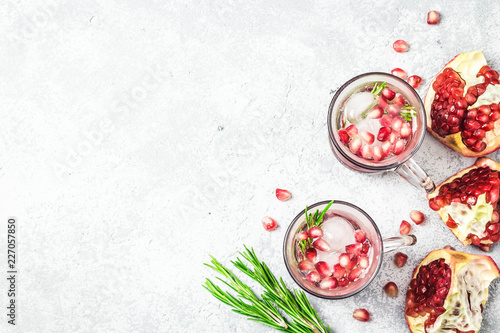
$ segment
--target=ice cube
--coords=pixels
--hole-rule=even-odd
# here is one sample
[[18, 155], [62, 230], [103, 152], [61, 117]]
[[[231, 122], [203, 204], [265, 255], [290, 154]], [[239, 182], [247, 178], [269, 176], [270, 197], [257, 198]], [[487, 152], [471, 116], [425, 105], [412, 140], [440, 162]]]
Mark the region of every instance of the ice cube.
[[[331, 248], [330, 252], [334, 252], [340, 254], [345, 252], [345, 246], [351, 244], [355, 244], [354, 232], [355, 230], [353, 226], [347, 219], [343, 217], [338, 215], [334, 215], [326, 219], [322, 224], [322, 229], [324, 234], [323, 239], [328, 242]], [[322, 251], [318, 251], [318, 253]]]
[[370, 92], [359, 92], [350, 96], [345, 104], [344, 109], [344, 116], [351, 122], [356, 122], [361, 119], [362, 112], [369, 110], [368, 109], [375, 101], [374, 95]]

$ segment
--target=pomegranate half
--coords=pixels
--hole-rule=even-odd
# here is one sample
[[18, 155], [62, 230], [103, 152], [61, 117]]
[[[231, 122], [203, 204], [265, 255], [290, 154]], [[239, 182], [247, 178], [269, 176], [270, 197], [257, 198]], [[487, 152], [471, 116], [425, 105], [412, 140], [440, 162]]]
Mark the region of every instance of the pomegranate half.
[[478, 158], [472, 166], [461, 171], [444, 181], [431, 193], [427, 195], [430, 208], [437, 211], [444, 223], [460, 241], [465, 246], [472, 244], [487, 248], [500, 240], [499, 206], [500, 174], [500, 164], [486, 157]]
[[445, 249], [431, 251], [414, 270], [406, 296], [405, 316], [409, 328], [412, 333], [457, 332], [478, 332], [481, 326], [483, 309], [488, 298], [488, 288], [492, 280], [499, 276], [499, 269], [491, 257], [484, 255], [476, 255]]
[[442, 143], [466, 157], [479, 157], [484, 156], [500, 148], [500, 93], [499, 74], [488, 66], [481, 50], [457, 55], [441, 70], [431, 83], [424, 101], [427, 118], [427, 130]]

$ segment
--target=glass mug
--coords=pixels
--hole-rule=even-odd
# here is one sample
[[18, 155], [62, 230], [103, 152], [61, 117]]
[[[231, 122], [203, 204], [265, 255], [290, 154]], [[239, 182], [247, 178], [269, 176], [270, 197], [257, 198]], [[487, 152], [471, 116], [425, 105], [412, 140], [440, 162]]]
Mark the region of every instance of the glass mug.
[[[335, 94], [329, 106], [327, 123], [328, 127], [330, 145], [336, 158], [345, 166], [355, 171], [367, 173], [380, 173], [388, 171], [394, 171], [417, 188], [421, 187], [428, 193], [432, 192], [435, 188], [433, 181], [412, 158], [420, 147], [424, 138], [426, 129], [426, 116], [424, 106], [421, 99], [417, 93], [408, 83], [401, 79], [390, 74], [379, 72], [372, 72], [359, 75], [346, 82]], [[340, 142], [338, 131], [341, 127], [342, 112], [340, 110], [347, 99], [358, 88], [369, 85], [375, 82], [386, 82], [396, 92], [402, 94], [415, 109], [416, 115], [416, 120], [412, 121], [412, 135], [403, 152], [396, 156], [392, 156], [381, 161], [365, 160], [351, 152], [348, 147]]]
[[[405, 246], [411, 246], [416, 244], [416, 237], [412, 235], [400, 236], [383, 239], [377, 226], [368, 214], [355, 205], [346, 202], [335, 200], [329, 209], [325, 214], [324, 221], [333, 216], [337, 215], [347, 219], [354, 228], [363, 230], [366, 234], [371, 243], [371, 248], [368, 254], [370, 264], [367, 271], [357, 280], [344, 287], [340, 287], [330, 290], [322, 289], [311, 282], [307, 278], [298, 268], [296, 238], [298, 233], [300, 233], [305, 225], [305, 210], [299, 213], [292, 221], [285, 234], [283, 251], [285, 264], [290, 275], [299, 286], [307, 292], [315, 296], [327, 299], [340, 299], [352, 296], [358, 293], [367, 287], [376, 276], [382, 263], [383, 254], [390, 252]], [[318, 208], [320, 213], [331, 201], [323, 201], [314, 204], [308, 207], [308, 213], [314, 213]]]

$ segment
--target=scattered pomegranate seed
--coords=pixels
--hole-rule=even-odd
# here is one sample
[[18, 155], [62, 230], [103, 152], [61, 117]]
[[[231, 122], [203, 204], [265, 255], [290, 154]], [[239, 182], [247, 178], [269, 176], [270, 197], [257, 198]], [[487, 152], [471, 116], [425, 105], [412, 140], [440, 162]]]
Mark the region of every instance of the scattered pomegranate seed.
[[271, 231], [275, 229], [276, 229], [277, 225], [276, 221], [270, 217], [267, 216], [263, 218], [262, 223], [266, 231]]
[[350, 281], [354, 281], [358, 279], [360, 276], [362, 272], [363, 271], [359, 268], [355, 268], [350, 272], [348, 277]]
[[402, 139], [408, 138], [411, 135], [412, 131], [411, 127], [409, 123], [405, 122], [402, 126], [401, 128], [400, 135]]
[[303, 240], [305, 240], [309, 238], [309, 236], [307, 232], [304, 231], [297, 234], [297, 239], [299, 242]]
[[306, 278], [312, 283], [314, 284], [320, 281], [321, 279], [321, 278], [320, 274], [316, 271], [311, 271], [311, 272], [307, 274]]
[[358, 309], [353, 312], [353, 318], [357, 320], [362, 322], [366, 322], [370, 320], [370, 316], [369, 312], [365, 309]]
[[397, 267], [401, 268], [402, 267], [405, 265], [408, 258], [408, 257], [406, 254], [399, 252], [395, 254], [394, 261]]
[[333, 289], [337, 288], [339, 284], [337, 279], [333, 277], [327, 277], [320, 282], [320, 288], [323, 289]]
[[479, 249], [484, 252], [490, 252], [491, 250], [491, 245], [489, 246], [484, 245], [486, 246], [480, 246]]
[[391, 101], [395, 96], [396, 95], [394, 91], [389, 88], [385, 87], [381, 92], [381, 94], [386, 100]]
[[382, 117], [384, 111], [381, 107], [377, 105], [378, 106], [376, 106], [368, 112], [367, 117], [373, 119], [378, 119]]
[[424, 222], [425, 217], [423, 213], [417, 210], [412, 210], [410, 214], [410, 217], [413, 222], [418, 225]]
[[407, 78], [407, 74], [403, 69], [399, 68], [393, 68], [395, 69], [391, 70], [391, 74], [400, 78], [404, 80], [405, 79]]
[[343, 144], [348, 144], [350, 140], [350, 138], [347, 132], [343, 129], [342, 129], [338, 132], [340, 140]]
[[346, 270], [346, 269], [339, 264], [335, 264], [333, 267], [333, 277], [338, 278], [336, 279], [340, 279], [345, 276]]
[[422, 78], [416, 75], [411, 75], [413, 76], [408, 77], [407, 82], [415, 89], [417, 89], [420, 85], [422, 82]]
[[396, 297], [398, 294], [398, 290], [399, 292], [397, 285], [393, 282], [389, 282], [384, 286], [384, 290], [386, 294], [390, 297]]
[[403, 235], [407, 235], [409, 234], [411, 230], [411, 226], [407, 221], [403, 220], [401, 223], [400, 228], [400, 234]]
[[307, 260], [302, 260], [304, 261], [300, 261], [298, 265], [299, 270], [304, 271], [311, 271], [315, 269], [315, 265], [311, 262]]
[[312, 244], [315, 249], [322, 251], [327, 252], [330, 250], [330, 246], [326, 241], [321, 238], [319, 238], [312, 243], [314, 244]]
[[276, 196], [278, 200], [282, 201], [286, 201], [290, 199], [291, 198], [291, 194], [288, 190], [280, 189], [276, 189]]
[[396, 94], [398, 95], [394, 98], [393, 103], [395, 105], [399, 107], [401, 107], [405, 106], [405, 101], [403, 96], [399, 94]]
[[318, 238], [323, 236], [323, 232], [321, 228], [317, 227], [313, 227], [309, 229], [308, 232], [309, 237], [314, 238]]
[[368, 268], [369, 264], [369, 258], [365, 255], [360, 255], [358, 258], [358, 264], [360, 268], [364, 269]]
[[332, 271], [327, 263], [323, 261], [320, 261], [315, 265], [316, 269], [322, 278], [324, 278], [332, 275]]
[[440, 16], [438, 12], [436, 11], [429, 11], [427, 17], [427, 23], [430, 25], [435, 25], [439, 23]]
[[356, 136], [358, 134], [358, 130], [355, 124], [350, 124], [345, 130], [350, 137]]
[[306, 259], [313, 263], [317, 262], [317, 253], [316, 249], [311, 249], [311, 248], [306, 250], [305, 255]]
[[394, 155], [398, 155], [403, 152], [405, 145], [405, 141], [403, 140], [399, 140], [395, 143], [393, 153]]
[[363, 231], [359, 229], [355, 231], [354, 236], [357, 243], [363, 243], [366, 239], [366, 233]]
[[359, 133], [360, 137], [369, 145], [370, 145], [374, 142], [375, 138], [373, 134], [369, 132], [365, 131]]
[[451, 250], [455, 250], [451, 245], [447, 245], [443, 248], [446, 249]]
[[361, 147], [362, 143], [361, 139], [358, 137], [354, 137], [356, 138], [353, 138], [349, 145], [349, 147], [350, 151], [354, 154], [357, 154], [359, 151]]
[[393, 43], [393, 47], [395, 51], [399, 53], [406, 52], [408, 49], [408, 45], [406, 41], [402, 40], [397, 40]]

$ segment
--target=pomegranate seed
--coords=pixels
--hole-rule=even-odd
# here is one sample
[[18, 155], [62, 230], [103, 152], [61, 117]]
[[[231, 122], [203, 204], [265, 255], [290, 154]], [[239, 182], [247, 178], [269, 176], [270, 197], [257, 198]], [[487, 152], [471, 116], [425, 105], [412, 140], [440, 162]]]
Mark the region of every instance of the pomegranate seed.
[[435, 25], [439, 23], [440, 16], [438, 12], [434, 11], [429, 11], [427, 17], [427, 23], [430, 25]]
[[365, 309], [358, 309], [353, 312], [353, 318], [357, 320], [362, 322], [366, 322], [370, 320], [370, 316], [369, 312]]
[[404, 80], [407, 76], [407, 74], [403, 69], [399, 68], [393, 68], [395, 69], [391, 70], [391, 74], [400, 78]]
[[425, 217], [423, 213], [417, 210], [412, 210], [410, 214], [410, 217], [413, 222], [418, 225], [424, 222]]
[[346, 269], [339, 264], [335, 264], [333, 267], [333, 277], [338, 278], [336, 279], [340, 279], [345, 276], [346, 270]]
[[363, 243], [366, 239], [366, 233], [363, 231], [359, 229], [355, 231], [354, 236], [357, 243]]
[[399, 138], [399, 136], [395, 130], [393, 133], [392, 131], [390, 135], [389, 136], [389, 142], [392, 144], [396, 142]]
[[291, 194], [288, 190], [280, 189], [276, 189], [276, 196], [278, 200], [282, 201], [286, 201], [290, 199], [291, 198]]
[[369, 259], [366, 255], [362, 255], [358, 257], [358, 266], [363, 269], [364, 269], [368, 268], [369, 264]]
[[326, 241], [321, 238], [319, 238], [312, 243], [314, 244], [312, 244], [315, 249], [326, 252], [330, 251], [330, 246]]
[[309, 238], [309, 236], [307, 232], [304, 231], [297, 234], [297, 239], [299, 242], [303, 240], [305, 240]]
[[313, 227], [309, 229], [308, 232], [309, 237], [314, 238], [322, 237], [323, 236], [323, 232], [321, 228], [317, 227]]
[[306, 259], [313, 263], [317, 262], [317, 251], [314, 249], [307, 249], [305, 253], [305, 255]]
[[342, 267], [347, 268], [351, 263], [351, 256], [349, 254], [345, 253], [344, 253], [339, 256], [339, 263]]
[[399, 115], [400, 111], [400, 109], [394, 104], [389, 104], [387, 108], [387, 112], [392, 115], [395, 116]]
[[402, 267], [405, 265], [408, 258], [408, 257], [406, 254], [399, 252], [395, 254], [394, 261], [397, 267], [401, 268]]
[[358, 257], [356, 255], [352, 254], [350, 254], [350, 258], [351, 260], [347, 266], [344, 268], [349, 271], [356, 267], [358, 261]]
[[361, 252], [362, 248], [362, 244], [360, 243], [354, 243], [356, 244], [352, 244], [345, 246], [345, 249], [347, 253], [352, 254], [359, 255]]
[[375, 146], [374, 148], [373, 146], [373, 159], [376, 161], [381, 161], [384, 157], [382, 150], [383, 149], [379, 146]]
[[364, 131], [360, 133], [360, 137], [369, 145], [370, 145], [374, 142], [375, 138], [373, 134], [369, 132], [365, 131]]
[[316, 271], [312, 271], [308, 273], [306, 277], [310, 282], [314, 284], [320, 281], [321, 279], [321, 278], [320, 274]]
[[403, 140], [399, 140], [395, 143], [393, 153], [394, 155], [398, 155], [403, 152], [403, 151], [405, 147], [405, 141]]
[[370, 244], [369, 243], [365, 243], [363, 244], [362, 253], [366, 254], [368, 253], [370, 248]]
[[356, 136], [358, 134], [358, 130], [355, 124], [350, 124], [345, 130], [350, 137]]
[[472, 244], [475, 244], [473, 245], [479, 246], [481, 242], [481, 240], [477, 235], [473, 235], [471, 238]]
[[322, 278], [324, 278], [330, 276], [331, 276], [332, 272], [327, 263], [323, 261], [319, 261], [315, 266], [318, 272]]
[[379, 121], [381, 125], [381, 126], [386, 127], [390, 127], [393, 119], [394, 118], [390, 115], [384, 115]]
[[407, 235], [409, 234], [411, 230], [411, 226], [407, 221], [403, 220], [401, 223], [400, 228], [400, 234], [403, 235]]
[[406, 52], [408, 49], [408, 45], [406, 41], [402, 40], [397, 40], [393, 43], [393, 47], [395, 51], [399, 53]]
[[382, 117], [384, 111], [381, 107], [377, 105], [378, 106], [376, 106], [368, 112], [367, 117], [373, 119], [378, 119]]
[[408, 76], [407, 82], [415, 89], [417, 89], [420, 85], [422, 83], [422, 79], [418, 76], [417, 75], [413, 75], [409, 77]]
[[262, 223], [266, 231], [271, 231], [275, 229], [276, 229], [277, 225], [276, 221], [270, 217], [267, 216], [263, 218]]
[[298, 265], [299, 270], [304, 271], [311, 271], [315, 269], [315, 265], [311, 262], [307, 260], [302, 260], [304, 261], [300, 261]]
[[393, 101], [392, 101], [395, 106], [401, 107], [405, 106], [405, 101], [403, 96], [399, 94], [397, 94]]
[[395, 96], [395, 92], [389, 88], [385, 87], [381, 92], [381, 94], [386, 100], [391, 101]]
[[403, 120], [401, 117], [394, 117], [391, 123], [391, 127], [393, 131], [399, 132], [400, 131], [404, 121]]
[[339, 284], [337, 279], [333, 277], [328, 277], [326, 278], [320, 282], [320, 288], [323, 289], [333, 289], [337, 288]]
[[451, 250], [455, 250], [451, 245], [447, 245], [443, 248], [446, 249]]
[[388, 138], [392, 131], [390, 127], [381, 127], [377, 135], [377, 140], [381, 141], [382, 142], [386, 140]]
[[367, 144], [364, 144], [362, 147], [360, 153], [359, 151], [359, 155], [363, 158], [367, 160], [373, 159], [373, 151], [371, 147]]
[[405, 122], [404, 122], [401, 128], [400, 135], [403, 139], [407, 138], [411, 135], [412, 131], [412, 130], [409, 123]]
[[363, 271], [359, 268], [355, 268], [350, 272], [348, 277], [350, 281], [354, 281], [358, 279], [360, 276], [362, 272]]
[[482, 250], [484, 252], [490, 252], [491, 248], [491, 244], [490, 246], [481, 246], [479, 247], [481, 251]]
[[390, 297], [397, 297], [399, 291], [397, 285], [393, 282], [389, 282], [384, 286], [384, 290], [386, 294]]
[[382, 151], [386, 157], [390, 155], [392, 151], [391, 149], [392, 147], [391, 142], [387, 141], [385, 141], [381, 146]]
[[339, 284], [340, 287], [344, 287], [348, 285], [349, 284], [349, 280], [345, 277], [343, 277], [338, 280]]
[[358, 137], [354, 137], [356, 138], [353, 138], [349, 145], [349, 147], [350, 151], [354, 154], [357, 154], [359, 151], [361, 147], [362, 143], [361, 139]]

